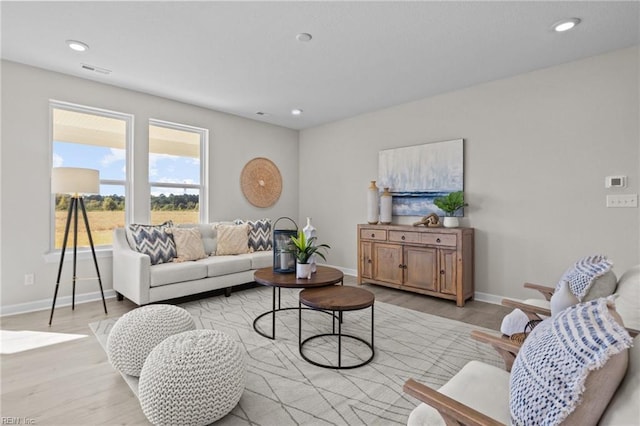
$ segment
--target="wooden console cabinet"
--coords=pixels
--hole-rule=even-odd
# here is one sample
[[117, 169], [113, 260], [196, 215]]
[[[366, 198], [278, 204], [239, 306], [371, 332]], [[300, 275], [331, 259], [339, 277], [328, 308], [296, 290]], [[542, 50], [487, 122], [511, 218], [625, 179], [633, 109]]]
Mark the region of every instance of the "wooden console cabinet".
[[358, 228], [358, 284], [372, 283], [456, 301], [457, 306], [462, 307], [467, 299], [472, 299], [474, 295], [474, 228], [428, 228], [405, 225], [378, 225], [360, 224]]

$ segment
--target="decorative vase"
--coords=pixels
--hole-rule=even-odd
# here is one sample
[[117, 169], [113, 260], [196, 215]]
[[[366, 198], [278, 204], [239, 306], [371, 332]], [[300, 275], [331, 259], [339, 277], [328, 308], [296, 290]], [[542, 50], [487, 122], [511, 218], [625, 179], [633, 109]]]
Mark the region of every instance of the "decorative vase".
[[310, 279], [312, 274], [311, 269], [311, 264], [307, 263], [305, 263], [307, 264], [297, 263], [296, 268], [296, 276], [297, 278]]
[[443, 223], [444, 227], [449, 228], [455, 228], [459, 226], [459, 222], [458, 217], [449, 216], [445, 216], [444, 219]]
[[380, 224], [392, 224], [392, 196], [390, 192], [388, 187], [384, 187], [384, 191], [380, 197]]
[[379, 190], [376, 185], [376, 181], [374, 179], [370, 184], [367, 194], [367, 222], [370, 224], [377, 224], [379, 220]]
[[[311, 218], [307, 216], [307, 222], [303, 230], [306, 239], [308, 240], [313, 237], [316, 237], [316, 229], [311, 223]], [[311, 266], [311, 273], [315, 273], [317, 269], [316, 262], [316, 256], [312, 255], [309, 259], [309, 263]]]

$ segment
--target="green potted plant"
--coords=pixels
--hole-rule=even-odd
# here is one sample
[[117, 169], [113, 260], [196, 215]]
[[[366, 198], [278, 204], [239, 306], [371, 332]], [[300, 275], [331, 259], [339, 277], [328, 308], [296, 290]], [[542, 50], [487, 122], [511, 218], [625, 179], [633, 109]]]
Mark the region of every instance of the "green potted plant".
[[316, 244], [317, 238], [313, 237], [307, 239], [303, 231], [300, 230], [297, 237], [291, 235], [291, 240], [289, 246], [289, 252], [295, 256], [297, 262], [296, 273], [297, 278], [311, 278], [311, 265], [309, 262], [311, 256], [315, 254], [326, 261], [325, 255], [319, 250], [331, 248], [326, 244]]
[[457, 192], [452, 192], [443, 197], [439, 197], [434, 200], [434, 204], [440, 209], [445, 212], [446, 215], [443, 222], [445, 227], [456, 227], [460, 225], [457, 217], [453, 215], [460, 209], [468, 205], [464, 200], [464, 195], [463, 191], [455, 191]]

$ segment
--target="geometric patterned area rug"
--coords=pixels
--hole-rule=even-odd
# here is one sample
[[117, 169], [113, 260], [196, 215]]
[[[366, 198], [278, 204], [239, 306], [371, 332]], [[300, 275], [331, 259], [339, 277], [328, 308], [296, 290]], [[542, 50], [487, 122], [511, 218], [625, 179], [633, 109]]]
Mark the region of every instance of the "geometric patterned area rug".
[[[369, 364], [355, 369], [336, 370], [317, 367], [302, 359], [298, 350], [298, 310], [281, 311], [276, 314], [276, 340], [264, 338], [253, 330], [253, 320], [260, 314], [272, 308], [272, 288], [258, 287], [232, 293], [230, 297], [219, 296], [184, 303], [179, 305], [191, 313], [198, 328], [220, 330], [232, 336], [246, 351], [248, 365], [245, 391], [239, 403], [231, 413], [215, 424], [224, 426], [247, 425], [275, 426], [300, 425], [405, 425], [409, 414], [419, 401], [402, 393], [402, 386], [409, 377], [436, 388], [442, 385], [470, 360], [479, 360], [498, 367], [504, 364], [492, 348], [469, 338], [470, 330], [483, 328], [379, 302], [375, 302], [375, 356]], [[358, 336], [370, 341], [371, 309], [344, 312], [343, 333]], [[319, 338], [305, 344], [304, 354], [315, 361], [335, 363], [337, 356], [337, 338]], [[304, 310], [302, 336], [332, 332], [332, 317], [321, 312]], [[363, 344], [351, 339], [342, 339], [343, 365], [370, 357]], [[89, 324], [104, 349], [108, 334], [117, 318]], [[299, 290], [281, 289], [282, 307], [297, 307]], [[265, 316], [258, 323], [258, 327], [267, 334], [271, 334], [271, 316]], [[133, 392], [137, 395], [137, 378], [123, 375]]]

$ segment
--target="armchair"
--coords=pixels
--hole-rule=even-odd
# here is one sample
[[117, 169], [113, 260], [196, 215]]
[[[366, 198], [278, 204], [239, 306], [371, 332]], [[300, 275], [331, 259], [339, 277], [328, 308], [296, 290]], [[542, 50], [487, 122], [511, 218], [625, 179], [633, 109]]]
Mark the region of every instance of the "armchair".
[[[615, 293], [616, 297], [616, 310], [621, 317], [630, 336], [635, 337], [640, 334], [640, 264], [626, 271], [618, 281]], [[551, 316], [550, 300], [555, 288], [537, 284], [525, 283], [523, 287], [539, 291], [546, 299], [529, 299], [522, 301], [507, 299], [502, 300], [502, 305], [523, 311], [530, 320], [540, 320]], [[522, 343], [514, 342], [506, 335], [499, 336], [475, 330], [470, 334], [472, 338], [481, 342], [491, 345], [503, 359], [506, 371], [510, 371], [519, 349]]]
[[[633, 338], [640, 333], [640, 265], [636, 265], [625, 272], [618, 281], [614, 294], [618, 296], [616, 303], [616, 309], [622, 318], [625, 326]], [[530, 320], [538, 320], [551, 316], [551, 304], [550, 300], [554, 293], [554, 288], [542, 285], [529, 283], [525, 283], [523, 287], [539, 291], [546, 300], [538, 299], [528, 299], [521, 302], [516, 300], [506, 299], [501, 300], [502, 305], [523, 311]]]
[[[475, 361], [471, 361], [437, 391], [412, 379], [406, 380], [403, 391], [422, 402], [410, 414], [407, 424], [411, 426], [466, 425], [477, 426], [511, 425], [514, 407], [509, 398], [515, 394], [516, 405], [528, 398], [517, 397], [518, 387], [522, 382], [522, 377], [517, 377], [525, 370], [520, 366], [518, 371], [512, 374], [499, 368]], [[640, 398], [640, 336], [636, 336], [631, 349], [623, 349], [606, 359], [600, 368], [590, 369], [584, 383], [580, 403], [560, 422], [564, 425], [598, 425], [606, 426], [640, 424], [640, 416], [637, 403]], [[550, 328], [546, 326], [535, 332], [543, 337], [526, 342], [527, 346], [519, 356], [526, 359], [519, 362], [533, 368], [536, 362], [536, 352], [542, 343], [546, 344], [545, 333], [550, 333]], [[576, 377], [567, 377], [565, 382], [574, 383]], [[520, 420], [513, 424], [531, 424], [535, 423]], [[519, 354], [518, 347], [505, 348]], [[619, 316], [613, 312], [609, 313], [620, 323]], [[495, 344], [504, 345], [498, 337]], [[552, 373], [541, 378], [551, 378]], [[542, 368], [542, 374], [548, 372]], [[515, 407], [516, 418], [518, 412]]]

